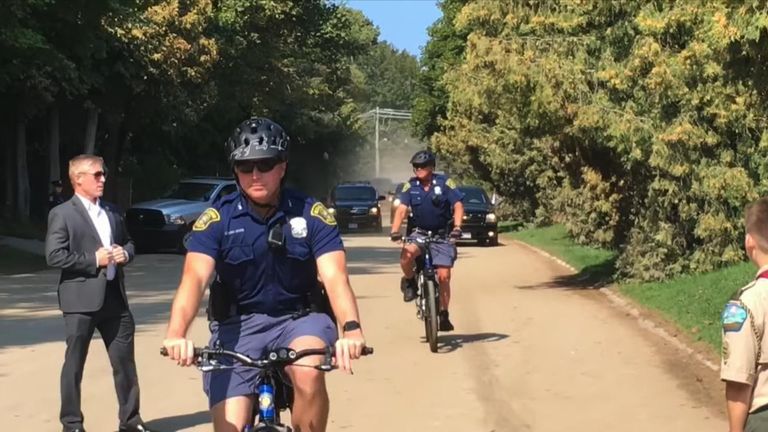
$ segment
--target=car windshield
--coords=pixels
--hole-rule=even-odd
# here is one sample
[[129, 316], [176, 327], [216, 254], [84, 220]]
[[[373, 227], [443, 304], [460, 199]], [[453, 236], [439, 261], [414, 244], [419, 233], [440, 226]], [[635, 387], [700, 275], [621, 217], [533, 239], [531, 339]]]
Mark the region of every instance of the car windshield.
[[337, 187], [334, 193], [335, 199], [338, 201], [370, 201], [376, 199], [376, 192], [372, 187], [360, 186], [346, 186], [342, 187]]
[[197, 201], [204, 202], [209, 200], [212, 196], [217, 186], [217, 184], [193, 182], [181, 182], [177, 186], [164, 196], [164, 198], [177, 199], [192, 201]]
[[482, 189], [470, 188], [461, 188], [459, 189], [464, 195], [463, 203], [484, 204], [489, 203], [488, 197]]

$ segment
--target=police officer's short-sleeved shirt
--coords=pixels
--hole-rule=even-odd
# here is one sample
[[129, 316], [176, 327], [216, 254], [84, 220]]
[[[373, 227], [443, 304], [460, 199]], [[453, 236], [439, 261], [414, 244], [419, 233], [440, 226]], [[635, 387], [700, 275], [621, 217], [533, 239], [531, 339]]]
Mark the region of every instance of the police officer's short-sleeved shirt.
[[456, 190], [454, 182], [443, 175], [434, 174], [428, 189], [424, 189], [417, 178], [413, 177], [404, 185], [399, 197], [402, 204], [410, 206], [413, 214], [414, 223], [416, 227], [428, 230], [435, 231], [446, 229], [452, 220], [453, 205], [463, 199], [463, 194]]
[[768, 404], [768, 359], [765, 355], [768, 351], [768, 338], [763, 337], [768, 317], [768, 279], [759, 276], [768, 270], [768, 266], [760, 269], [758, 276], [753, 282], [741, 289], [733, 299], [726, 304], [722, 314], [722, 348], [721, 371], [720, 375], [722, 380], [748, 384], [753, 386], [753, 397], [750, 412]]
[[[242, 310], [264, 313], [291, 312], [306, 304], [307, 294], [317, 283], [316, 259], [326, 253], [344, 249], [334, 218], [321, 203], [290, 189], [284, 189], [276, 212], [266, 221], [262, 219], [251, 209], [247, 199], [239, 192], [228, 195], [204, 212], [195, 223], [186, 249], [190, 252], [197, 252], [211, 256], [216, 262], [216, 273], [225, 286], [235, 288], [238, 303]], [[268, 235], [274, 229], [283, 233], [284, 247], [269, 246]]]

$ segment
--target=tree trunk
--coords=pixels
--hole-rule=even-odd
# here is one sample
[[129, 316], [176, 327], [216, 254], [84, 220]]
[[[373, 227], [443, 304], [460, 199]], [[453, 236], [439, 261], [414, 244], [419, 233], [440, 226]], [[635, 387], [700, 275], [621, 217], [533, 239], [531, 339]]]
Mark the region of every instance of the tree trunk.
[[117, 114], [107, 114], [103, 116], [107, 133], [107, 138], [104, 144], [106, 147], [102, 149], [101, 153], [107, 166], [110, 171], [110, 176], [105, 187], [105, 198], [114, 203], [118, 202], [120, 193], [119, 170], [118, 152], [121, 144], [121, 130], [122, 122], [121, 115]]
[[90, 103], [86, 103], [87, 119], [85, 134], [84, 149], [84, 154], [94, 154], [96, 134], [98, 126], [98, 109]]
[[61, 176], [60, 149], [60, 130], [59, 111], [58, 106], [54, 103], [49, 114], [49, 165], [50, 163], [49, 178], [50, 181], [60, 180], [64, 181]]
[[4, 212], [6, 217], [10, 217], [13, 213], [14, 203], [14, 190], [16, 182], [14, 163], [14, 147], [12, 144], [12, 123], [7, 124], [8, 128], [4, 122], [0, 131], [0, 136], [5, 144], [4, 146], [6, 150], [5, 155], [5, 194]]
[[30, 188], [28, 175], [27, 160], [26, 125], [27, 121], [21, 112], [18, 115], [16, 127], [16, 165], [18, 170], [16, 178], [17, 184], [17, 195], [16, 208], [18, 217], [25, 221], [29, 219], [30, 213]]

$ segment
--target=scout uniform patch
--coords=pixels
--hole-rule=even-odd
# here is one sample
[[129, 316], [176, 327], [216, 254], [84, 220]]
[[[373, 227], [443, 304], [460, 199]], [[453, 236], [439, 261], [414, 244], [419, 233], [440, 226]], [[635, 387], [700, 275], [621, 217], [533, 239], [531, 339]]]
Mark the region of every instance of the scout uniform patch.
[[202, 231], [206, 229], [210, 224], [220, 221], [220, 215], [216, 209], [212, 208], [208, 208], [202, 213], [193, 226], [193, 231]]
[[726, 305], [722, 315], [722, 323], [723, 331], [728, 332], [732, 331], [736, 332], [740, 331], [744, 323], [748, 317], [748, 312], [740, 302], [732, 301]]
[[311, 209], [311, 215], [318, 218], [328, 225], [335, 226], [337, 223], [333, 215], [331, 215], [327, 208], [320, 202], [316, 202]]

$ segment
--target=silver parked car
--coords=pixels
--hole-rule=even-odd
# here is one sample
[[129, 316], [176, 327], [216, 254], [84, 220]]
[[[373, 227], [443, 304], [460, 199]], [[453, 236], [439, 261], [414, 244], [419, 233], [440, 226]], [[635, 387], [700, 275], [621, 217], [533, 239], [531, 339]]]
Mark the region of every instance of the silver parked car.
[[208, 177], [193, 177], [180, 181], [169, 193], [158, 199], [134, 204], [126, 212], [126, 222], [127, 228], [134, 241], [137, 248], [142, 251], [149, 251], [154, 249], [169, 248], [184, 252], [184, 239], [201, 213], [222, 197], [236, 191], [237, 187], [233, 178]]

